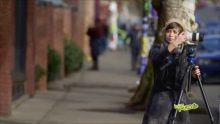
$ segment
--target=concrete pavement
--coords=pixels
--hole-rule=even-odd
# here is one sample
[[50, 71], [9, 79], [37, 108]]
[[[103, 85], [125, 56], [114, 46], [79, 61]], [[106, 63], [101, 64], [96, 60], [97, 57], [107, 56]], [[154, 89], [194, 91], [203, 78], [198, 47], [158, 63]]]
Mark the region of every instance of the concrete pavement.
[[[125, 108], [125, 104], [133, 94], [127, 92], [128, 88], [134, 87], [137, 84], [133, 83], [138, 79], [135, 72], [130, 72], [130, 59], [128, 51], [117, 51], [115, 52], [107, 52], [101, 56], [100, 61], [100, 71], [89, 71], [88, 69], [92, 64], [86, 61], [83, 68], [80, 72], [71, 75], [64, 79], [53, 82], [49, 84], [49, 90], [45, 92], [38, 91], [33, 98], [28, 98], [25, 95], [20, 101], [22, 102], [15, 103], [12, 112], [11, 116], [2, 118], [0, 118], [0, 124], [141, 124], [143, 112], [138, 112], [129, 110]], [[219, 85], [215, 85], [209, 86], [203, 86], [207, 92], [208, 100], [211, 106], [219, 106]], [[196, 113], [192, 113], [191, 116], [193, 124], [208, 124], [209, 122], [208, 115], [203, 112]], [[198, 87], [194, 87], [193, 91], [196, 95], [197, 98], [201, 100], [200, 93]]]
[[15, 107], [12, 111], [11, 116], [2, 118], [0, 120], [0, 124], [69, 124], [140, 124], [143, 116], [143, 112], [136, 112], [125, 109], [125, 103], [128, 101], [132, 94], [127, 92], [128, 88], [134, 87], [137, 84], [133, 83], [138, 79], [135, 72], [130, 72], [130, 66], [129, 51], [121, 51], [119, 52], [108, 52], [101, 56], [100, 61], [100, 71], [98, 72], [88, 70], [91, 64], [92, 63], [86, 62], [84, 67], [82, 71], [78, 73], [71, 75], [66, 78], [62, 80], [56, 81], [49, 85], [49, 90], [45, 92], [37, 92], [33, 98], [27, 99], [24, 98], [23, 102]]

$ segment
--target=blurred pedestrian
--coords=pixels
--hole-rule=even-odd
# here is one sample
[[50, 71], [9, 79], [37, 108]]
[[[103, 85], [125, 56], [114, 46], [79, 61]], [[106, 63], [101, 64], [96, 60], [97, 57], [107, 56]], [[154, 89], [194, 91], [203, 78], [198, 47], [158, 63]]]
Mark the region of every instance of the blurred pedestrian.
[[103, 28], [101, 22], [101, 21], [98, 17], [95, 21], [95, 25], [91, 27], [89, 27], [87, 31], [87, 35], [88, 35], [90, 39], [89, 38], [90, 42], [90, 50], [92, 51], [90, 51], [92, 59], [93, 64], [91, 68], [89, 69], [94, 70], [99, 70], [99, 56], [101, 52], [102, 39], [103, 35]]
[[129, 33], [130, 42], [131, 54], [131, 70], [136, 71], [137, 69], [138, 59], [140, 48], [140, 44], [139, 39], [140, 41], [140, 34], [141, 36], [140, 31], [140, 25], [136, 23], [137, 24], [132, 25], [131, 29]]

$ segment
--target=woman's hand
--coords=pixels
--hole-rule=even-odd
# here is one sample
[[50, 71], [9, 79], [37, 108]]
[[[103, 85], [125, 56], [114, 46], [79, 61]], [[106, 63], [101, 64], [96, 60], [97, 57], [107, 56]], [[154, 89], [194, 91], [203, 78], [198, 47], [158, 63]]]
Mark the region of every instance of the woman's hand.
[[186, 42], [187, 38], [186, 37], [185, 32], [183, 32], [178, 35], [177, 36], [175, 41], [171, 43], [175, 44], [173, 45], [177, 47], [179, 46], [177, 45], [184, 44], [182, 43]]
[[192, 75], [195, 79], [196, 78], [201, 75], [201, 73], [199, 67], [200, 66], [196, 66], [194, 67], [193, 67], [192, 71]]
[[185, 41], [186, 43], [186, 38], [187, 40], [185, 33], [183, 32], [181, 33], [180, 34], [176, 36], [175, 41], [172, 41], [168, 46], [168, 51], [171, 52], [180, 45], [184, 43]]

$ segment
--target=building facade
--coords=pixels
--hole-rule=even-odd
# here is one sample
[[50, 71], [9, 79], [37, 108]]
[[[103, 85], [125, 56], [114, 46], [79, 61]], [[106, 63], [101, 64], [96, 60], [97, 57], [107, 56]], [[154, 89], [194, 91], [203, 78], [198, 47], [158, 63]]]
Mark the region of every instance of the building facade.
[[11, 107], [14, 102], [22, 97], [22, 96], [27, 95], [31, 97], [34, 96], [36, 90], [47, 90], [47, 78], [45, 74], [40, 80], [36, 81], [35, 66], [40, 65], [45, 71], [47, 68], [47, 49], [49, 45], [57, 51], [61, 57], [61, 61], [60, 78], [64, 78], [64, 53], [63, 42], [65, 38], [71, 39], [83, 50], [85, 54], [89, 54], [88, 38], [86, 35], [86, 31], [93, 20], [95, 11], [94, 6], [95, 0], [81, 1], [83, 0], [1, 0], [0, 3], [0, 70], [0, 116], [8, 116], [11, 112]]

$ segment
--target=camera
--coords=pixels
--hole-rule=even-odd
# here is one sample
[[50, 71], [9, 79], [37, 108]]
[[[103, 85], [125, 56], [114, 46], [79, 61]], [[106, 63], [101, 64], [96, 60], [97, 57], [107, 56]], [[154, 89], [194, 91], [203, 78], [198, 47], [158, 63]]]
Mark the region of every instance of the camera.
[[187, 31], [185, 32], [186, 36], [186, 37], [189, 42], [186, 43], [188, 44], [192, 44], [200, 42], [202, 42], [204, 37], [204, 33], [195, 32], [191, 32]]

